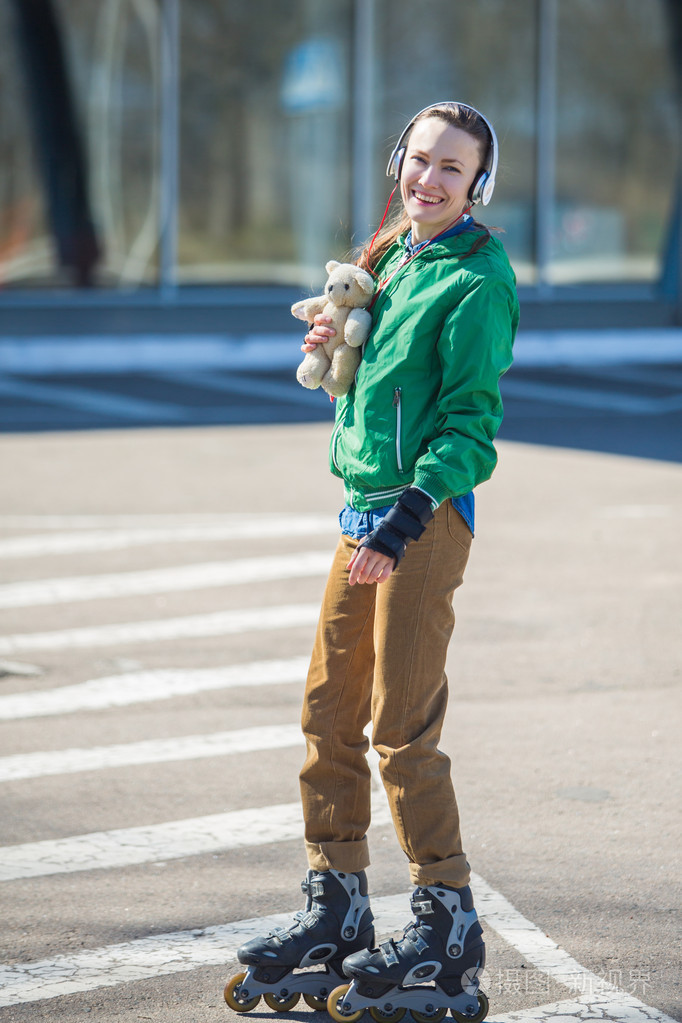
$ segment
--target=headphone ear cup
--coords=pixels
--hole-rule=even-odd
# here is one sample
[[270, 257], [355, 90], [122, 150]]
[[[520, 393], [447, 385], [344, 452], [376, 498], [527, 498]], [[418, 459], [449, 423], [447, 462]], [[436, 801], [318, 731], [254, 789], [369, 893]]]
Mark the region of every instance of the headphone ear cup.
[[482, 199], [486, 183], [489, 177], [489, 173], [484, 170], [475, 178], [469, 190], [468, 197], [472, 203], [479, 203]]
[[393, 166], [394, 178], [397, 183], [400, 179], [403, 162], [406, 151], [406, 147], [398, 149], [393, 161]]

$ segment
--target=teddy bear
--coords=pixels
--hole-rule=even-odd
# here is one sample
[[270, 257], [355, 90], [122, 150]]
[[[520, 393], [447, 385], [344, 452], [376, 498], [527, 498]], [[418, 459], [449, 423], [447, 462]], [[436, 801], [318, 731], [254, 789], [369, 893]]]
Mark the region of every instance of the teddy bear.
[[371, 315], [367, 309], [372, 299], [374, 283], [371, 275], [355, 265], [331, 260], [324, 266], [328, 276], [323, 295], [299, 301], [291, 307], [292, 315], [311, 324], [315, 315], [321, 313], [331, 317], [330, 325], [337, 333], [325, 342], [317, 345], [315, 351], [307, 352], [297, 371], [297, 379], [306, 388], [315, 389], [320, 386], [333, 398], [346, 394], [350, 388], [361, 358], [360, 348], [368, 337], [371, 327]]

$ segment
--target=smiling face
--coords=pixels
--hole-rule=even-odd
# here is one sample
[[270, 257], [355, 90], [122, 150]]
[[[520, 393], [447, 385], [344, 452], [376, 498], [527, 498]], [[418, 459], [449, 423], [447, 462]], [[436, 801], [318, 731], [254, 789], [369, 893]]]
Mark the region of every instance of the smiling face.
[[452, 225], [469, 205], [468, 192], [482, 164], [478, 142], [467, 132], [451, 125], [437, 117], [427, 117], [416, 122], [409, 137], [400, 179], [401, 194], [405, 210], [411, 221], [413, 242], [426, 241]]

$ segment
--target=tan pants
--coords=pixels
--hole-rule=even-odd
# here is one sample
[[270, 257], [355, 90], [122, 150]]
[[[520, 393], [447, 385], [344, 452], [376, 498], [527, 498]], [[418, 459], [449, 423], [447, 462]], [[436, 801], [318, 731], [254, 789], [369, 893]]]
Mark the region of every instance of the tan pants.
[[415, 885], [442, 883], [460, 887], [469, 883], [469, 867], [462, 849], [457, 805], [451, 780], [449, 758], [437, 749], [449, 695], [444, 670], [448, 645], [454, 625], [453, 592], [461, 584], [471, 545], [471, 532], [448, 500], [439, 509], [419, 541], [411, 543], [398, 569], [382, 584], [349, 586], [346, 565], [358, 541], [342, 535], [327, 582], [306, 688], [302, 722], [308, 753], [300, 778], [308, 858], [311, 869], [357, 872], [370, 864], [366, 835], [370, 820], [370, 773], [365, 755], [370, 745], [363, 732], [370, 719], [373, 723], [372, 743], [380, 756], [380, 768], [398, 838], [409, 861], [411, 880]]

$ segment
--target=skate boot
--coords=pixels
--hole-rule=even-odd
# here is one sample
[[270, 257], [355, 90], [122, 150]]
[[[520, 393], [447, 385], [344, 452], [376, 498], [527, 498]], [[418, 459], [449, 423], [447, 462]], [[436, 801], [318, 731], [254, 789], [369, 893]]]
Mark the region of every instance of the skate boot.
[[449, 1009], [458, 1023], [481, 1023], [488, 1011], [488, 999], [479, 989], [479, 979], [485, 964], [485, 948], [470, 888], [456, 889], [444, 886], [419, 887], [413, 893], [411, 905], [416, 918], [405, 929], [401, 939], [385, 941], [377, 948], [352, 954], [344, 961], [343, 971], [352, 982], [341, 985], [330, 994], [327, 1009], [336, 1023], [354, 1023], [368, 1007], [376, 1023], [399, 1023], [408, 1008], [417, 1023], [439, 1023]]
[[334, 870], [319, 872], [309, 870], [301, 887], [307, 898], [305, 910], [295, 914], [293, 923], [287, 927], [276, 929], [266, 936], [250, 940], [238, 949], [237, 959], [248, 968], [231, 979], [225, 987], [224, 996], [229, 1008], [241, 1013], [253, 1010], [262, 994], [270, 1008], [276, 1011], [287, 1011], [294, 1007], [302, 994], [309, 1007], [324, 1010], [331, 990], [343, 982], [342, 962], [350, 953], [369, 948], [374, 940], [373, 916], [369, 906], [365, 872], [345, 873]]

